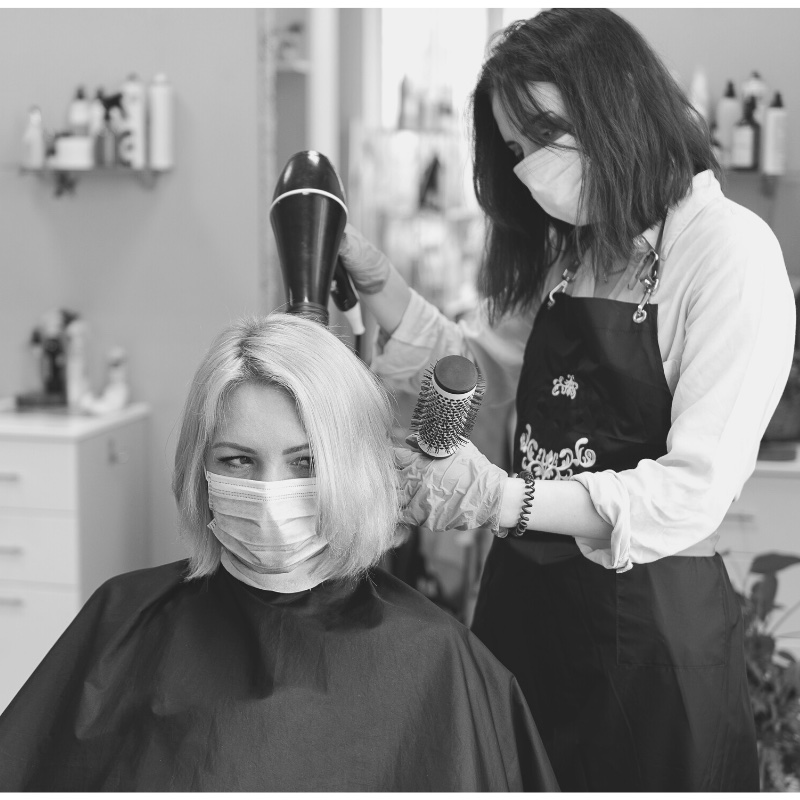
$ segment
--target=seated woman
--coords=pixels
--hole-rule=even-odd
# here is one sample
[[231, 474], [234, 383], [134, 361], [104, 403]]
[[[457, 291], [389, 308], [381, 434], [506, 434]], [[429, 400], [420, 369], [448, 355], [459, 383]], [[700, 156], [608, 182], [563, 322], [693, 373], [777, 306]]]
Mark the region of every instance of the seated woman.
[[218, 337], [198, 369], [187, 400], [175, 461], [173, 487], [190, 559], [114, 577], [98, 589], [0, 718], [0, 790], [206, 791], [523, 790], [557, 788], [540, 739], [515, 679], [464, 626], [376, 565], [392, 544], [398, 514], [389, 401], [376, 379], [334, 335], [316, 323], [281, 313], [234, 323]]

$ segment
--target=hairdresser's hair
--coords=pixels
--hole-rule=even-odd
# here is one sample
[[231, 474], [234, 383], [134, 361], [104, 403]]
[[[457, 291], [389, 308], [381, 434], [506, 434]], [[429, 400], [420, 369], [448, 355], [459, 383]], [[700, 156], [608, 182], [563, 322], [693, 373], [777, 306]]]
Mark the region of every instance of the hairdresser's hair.
[[307, 434], [319, 492], [318, 532], [327, 540], [330, 559], [325, 568], [326, 578], [355, 580], [366, 573], [392, 545], [399, 514], [394, 463], [390, 438], [393, 416], [388, 396], [376, 378], [336, 336], [314, 321], [278, 312], [266, 317], [247, 317], [228, 326], [215, 340], [197, 369], [185, 406], [175, 460], [172, 489], [178, 506], [180, 532], [191, 550], [188, 580], [213, 573], [220, 563], [221, 545], [206, 525], [211, 521], [204, 462], [219, 425], [228, 410], [228, 399], [237, 386], [247, 383], [279, 386], [296, 401], [299, 417]]
[[[587, 8], [549, 9], [528, 20], [514, 22], [499, 34], [483, 66], [472, 98], [473, 177], [477, 198], [487, 217], [487, 238], [479, 285], [494, 314], [526, 307], [539, 297], [547, 270], [561, 257], [573, 260], [591, 251], [592, 267], [598, 275], [633, 255], [635, 237], [656, 224], [690, 191], [693, 175], [708, 168], [721, 176], [708, 130], [660, 59], [634, 27], [610, 10]], [[542, 148], [553, 143], [537, 134], [536, 118], [544, 112], [530, 92], [530, 82], [552, 82], [560, 91], [570, 120], [558, 126], [575, 135], [585, 175], [582, 201], [591, 224], [578, 228], [548, 216], [513, 172], [517, 160], [501, 137], [492, 112], [492, 97], [496, 95], [515, 129]]]

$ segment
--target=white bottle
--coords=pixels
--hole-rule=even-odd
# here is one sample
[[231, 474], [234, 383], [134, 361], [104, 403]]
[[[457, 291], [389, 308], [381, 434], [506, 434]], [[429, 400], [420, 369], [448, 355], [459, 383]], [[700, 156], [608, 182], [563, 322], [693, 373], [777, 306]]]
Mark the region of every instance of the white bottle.
[[718, 102], [716, 110], [716, 127], [715, 134], [720, 146], [722, 155], [721, 166], [728, 169], [731, 165], [731, 155], [734, 129], [742, 113], [741, 105], [735, 95], [734, 85], [732, 81], [728, 81], [725, 94]]
[[691, 84], [689, 98], [691, 103], [699, 115], [708, 123], [709, 119], [709, 95], [707, 78], [705, 72], [702, 67], [698, 67], [695, 71]]
[[70, 134], [76, 136], [86, 136], [89, 132], [89, 125], [90, 115], [89, 104], [85, 97], [84, 91], [83, 87], [78, 87], [75, 98], [70, 102], [67, 113], [67, 128]]
[[766, 175], [782, 175], [786, 173], [787, 151], [787, 113], [783, 105], [780, 92], [776, 92], [774, 99], [771, 105], [766, 109], [762, 134], [762, 172]]
[[98, 89], [95, 98], [89, 103], [89, 115], [88, 132], [90, 136], [97, 137], [103, 130], [105, 123], [105, 107], [103, 101], [103, 93], [102, 89]]
[[744, 104], [751, 97], [755, 99], [755, 104], [754, 119], [759, 125], [763, 125], [765, 109], [768, 98], [768, 86], [757, 71], [753, 71], [750, 77], [742, 84], [742, 100]]
[[756, 170], [758, 166], [758, 160], [760, 153], [760, 126], [754, 118], [756, 100], [751, 95], [745, 103], [744, 114], [735, 127], [733, 132], [731, 167], [735, 169], [746, 170]]
[[160, 73], [155, 76], [148, 90], [149, 118], [148, 122], [149, 140], [149, 167], [154, 170], [168, 170], [174, 166], [174, 104], [172, 87], [165, 75]]
[[130, 397], [130, 389], [127, 377], [127, 355], [121, 347], [115, 347], [108, 353], [108, 380], [106, 386], [98, 398], [90, 394], [84, 396], [81, 406], [82, 410], [95, 415], [102, 415], [121, 410], [128, 404]]
[[23, 147], [22, 166], [27, 169], [40, 169], [44, 167], [46, 154], [46, 144], [41, 112], [38, 107], [32, 106], [29, 111], [27, 124], [23, 137]]
[[66, 382], [67, 402], [69, 409], [81, 410], [83, 397], [90, 392], [87, 365], [87, 350], [88, 328], [87, 323], [79, 318], [69, 323], [65, 328], [66, 350]]
[[146, 165], [145, 150], [146, 125], [145, 94], [144, 86], [136, 75], [132, 74], [124, 83], [122, 87], [122, 104], [125, 116], [124, 123], [126, 134], [120, 144], [120, 156], [122, 162], [133, 169], [138, 170], [144, 169]]

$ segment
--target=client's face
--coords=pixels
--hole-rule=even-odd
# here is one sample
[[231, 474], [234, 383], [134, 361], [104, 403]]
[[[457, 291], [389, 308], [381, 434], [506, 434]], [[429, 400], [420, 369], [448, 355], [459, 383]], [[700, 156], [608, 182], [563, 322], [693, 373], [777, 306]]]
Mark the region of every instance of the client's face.
[[235, 388], [228, 400], [227, 409], [205, 459], [205, 466], [208, 471], [220, 475], [268, 482], [311, 477], [313, 473], [310, 448], [293, 399], [285, 392], [273, 386], [248, 383]]

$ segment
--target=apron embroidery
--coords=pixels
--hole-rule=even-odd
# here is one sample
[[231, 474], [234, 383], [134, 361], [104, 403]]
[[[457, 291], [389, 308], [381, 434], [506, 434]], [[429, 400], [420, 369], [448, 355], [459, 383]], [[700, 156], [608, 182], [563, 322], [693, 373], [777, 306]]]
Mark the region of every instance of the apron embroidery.
[[571, 399], [575, 399], [578, 387], [578, 383], [574, 380], [574, 375], [568, 373], [566, 381], [563, 376], [553, 380], [553, 384], [552, 395], [555, 396], [561, 394], [565, 395]]
[[558, 480], [571, 478], [573, 474], [572, 467], [590, 468], [596, 461], [596, 453], [590, 449], [584, 449], [588, 442], [588, 437], [581, 437], [576, 441], [574, 449], [568, 447], [562, 449], [558, 452], [541, 448], [531, 434], [531, 427], [528, 423], [520, 438], [520, 450], [523, 454], [522, 469], [529, 471], [533, 474], [534, 478], [546, 480], [551, 479]]

